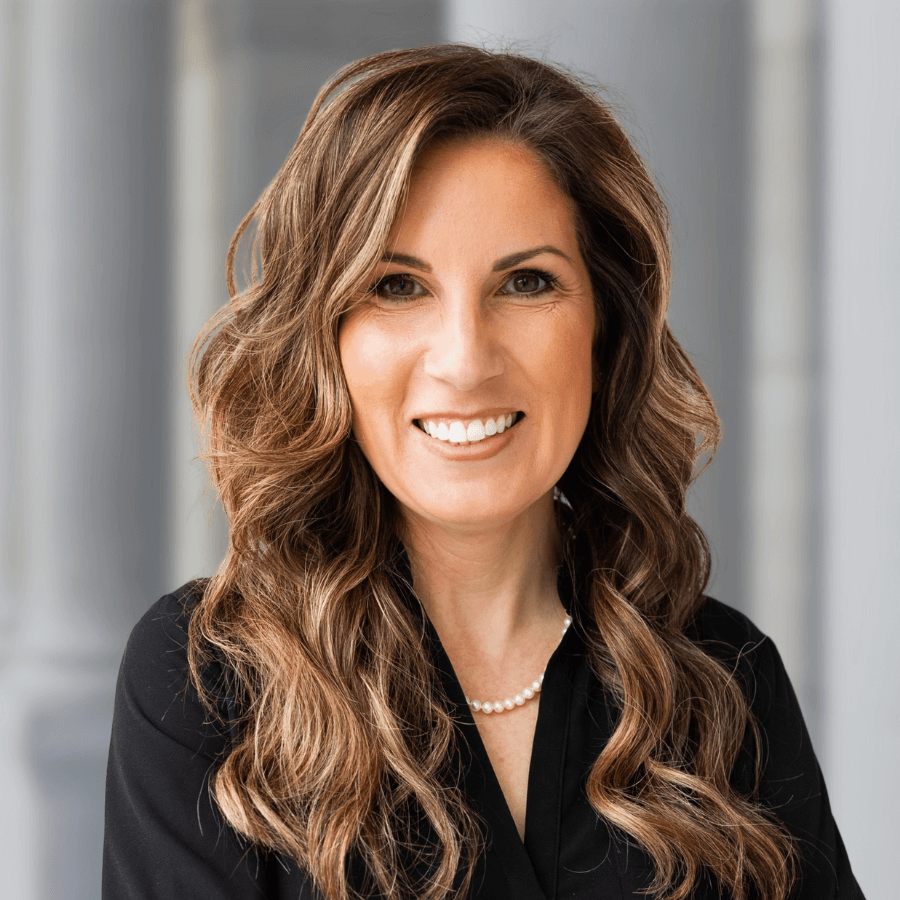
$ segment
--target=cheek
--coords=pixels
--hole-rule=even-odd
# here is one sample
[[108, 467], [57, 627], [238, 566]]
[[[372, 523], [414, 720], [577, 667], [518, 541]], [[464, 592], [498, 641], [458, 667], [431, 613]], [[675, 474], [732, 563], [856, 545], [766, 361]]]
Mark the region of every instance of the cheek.
[[352, 320], [343, 325], [339, 334], [339, 352], [353, 408], [354, 431], [359, 438], [377, 423], [383, 426], [395, 418], [404, 397], [409, 354], [395, 336], [363, 319], [356, 321]]
[[547, 349], [542, 359], [548, 382], [557, 386], [560, 396], [566, 397], [573, 408], [580, 409], [585, 403], [589, 404], [594, 378], [593, 342], [594, 324], [592, 316], [582, 315], [569, 324], [569, 327], [557, 330], [556, 339], [545, 344]]
[[371, 342], [367, 340], [366, 329], [355, 321], [351, 320], [342, 325], [339, 335], [339, 351], [345, 379], [351, 400], [353, 428], [354, 435], [359, 439], [361, 426], [365, 424], [360, 421], [360, 415], [371, 406], [369, 395], [378, 375], [374, 362]]
[[582, 438], [589, 418], [594, 386], [593, 335], [592, 326], [570, 332], [554, 350], [554, 359], [550, 361], [553, 367], [553, 385], [559, 402], [559, 451], [571, 456], [575, 451]]

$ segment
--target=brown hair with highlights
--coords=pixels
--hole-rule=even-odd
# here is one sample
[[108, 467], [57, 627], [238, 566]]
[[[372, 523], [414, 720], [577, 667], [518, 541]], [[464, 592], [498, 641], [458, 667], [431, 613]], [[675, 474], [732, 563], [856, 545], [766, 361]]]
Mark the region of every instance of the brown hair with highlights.
[[[617, 727], [589, 773], [586, 795], [598, 814], [646, 850], [655, 862], [654, 896], [680, 899], [709, 874], [737, 899], [788, 897], [794, 851], [788, 834], [754, 798], [739, 793], [729, 782], [741, 746], [757, 734], [746, 696], [730, 670], [685, 634], [709, 579], [709, 552], [703, 534], [686, 512], [685, 496], [703, 455], [715, 449], [720, 427], [709, 394], [666, 324], [670, 265], [667, 212], [645, 166], [598, 92], [568, 73], [533, 59], [456, 44], [382, 53], [349, 65], [321, 90], [291, 154], [236, 232], [228, 256], [230, 302], [207, 325], [191, 352], [192, 400], [204, 433], [206, 460], [230, 521], [230, 545], [219, 571], [206, 583], [189, 625], [191, 679], [212, 710], [218, 699], [202, 677], [211, 661], [222, 662], [239, 704], [239, 735], [212, 778], [213, 794], [226, 821], [251, 843], [295, 859], [328, 900], [354, 897], [348, 871], [358, 871], [386, 897], [426, 900], [466, 895], [483, 841], [481, 824], [466, 803], [452, 768], [455, 726], [447, 699], [428, 659], [422, 625], [398, 593], [396, 567], [400, 546], [396, 506], [351, 437], [351, 406], [338, 351], [340, 319], [364, 293], [404, 199], [418, 154], [434, 140], [491, 136], [534, 152], [576, 207], [581, 249], [592, 280], [600, 326], [594, 355], [601, 382], [580, 447], [558, 486], [574, 513], [564, 541], [571, 562], [573, 534], [584, 534], [590, 551], [587, 605], [595, 626], [588, 631], [590, 662], [619, 707]], [[236, 248], [247, 233], [253, 236], [247, 287], [237, 289]]]

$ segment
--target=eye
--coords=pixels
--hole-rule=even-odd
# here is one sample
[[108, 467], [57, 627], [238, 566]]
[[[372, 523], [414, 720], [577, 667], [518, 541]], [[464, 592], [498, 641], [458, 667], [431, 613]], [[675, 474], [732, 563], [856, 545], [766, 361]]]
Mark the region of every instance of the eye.
[[535, 270], [523, 270], [514, 273], [503, 286], [500, 292], [506, 294], [540, 294], [552, 289], [557, 284], [557, 279], [553, 276], [546, 272]]
[[424, 289], [411, 276], [404, 274], [394, 274], [383, 277], [371, 287], [370, 291], [380, 298], [391, 299], [404, 299], [425, 294]]

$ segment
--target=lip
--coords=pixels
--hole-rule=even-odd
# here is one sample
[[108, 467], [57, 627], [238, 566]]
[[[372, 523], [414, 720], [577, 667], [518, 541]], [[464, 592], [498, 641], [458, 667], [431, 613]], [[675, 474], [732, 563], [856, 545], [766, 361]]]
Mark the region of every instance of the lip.
[[431, 437], [412, 422], [410, 426], [425, 444], [426, 449], [440, 458], [449, 461], [479, 461], [488, 459], [498, 454], [512, 442], [522, 425], [521, 420], [501, 434], [497, 434], [471, 444], [453, 444]]
[[498, 407], [473, 411], [434, 411], [417, 413], [412, 416], [412, 420], [456, 420], [469, 421], [477, 419], [483, 421], [488, 418], [495, 418], [499, 415], [515, 414], [522, 411], [514, 407]]

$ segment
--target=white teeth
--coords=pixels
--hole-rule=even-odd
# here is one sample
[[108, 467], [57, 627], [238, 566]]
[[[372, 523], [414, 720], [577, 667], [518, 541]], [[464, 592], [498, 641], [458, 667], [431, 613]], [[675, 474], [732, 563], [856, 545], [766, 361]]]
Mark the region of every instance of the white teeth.
[[450, 424], [448, 437], [449, 441], [459, 443], [467, 441], [467, 434], [466, 429], [462, 422], [458, 421], [455, 421]]
[[438, 424], [430, 420], [420, 420], [421, 427], [430, 436], [443, 441], [448, 441], [452, 443], [476, 443], [487, 437], [502, 433], [507, 428], [511, 426], [516, 414], [512, 413], [505, 416], [497, 416], [496, 419], [490, 418], [483, 422], [479, 420], [474, 420], [466, 427], [462, 421], [454, 421], [449, 424], [442, 422]]

